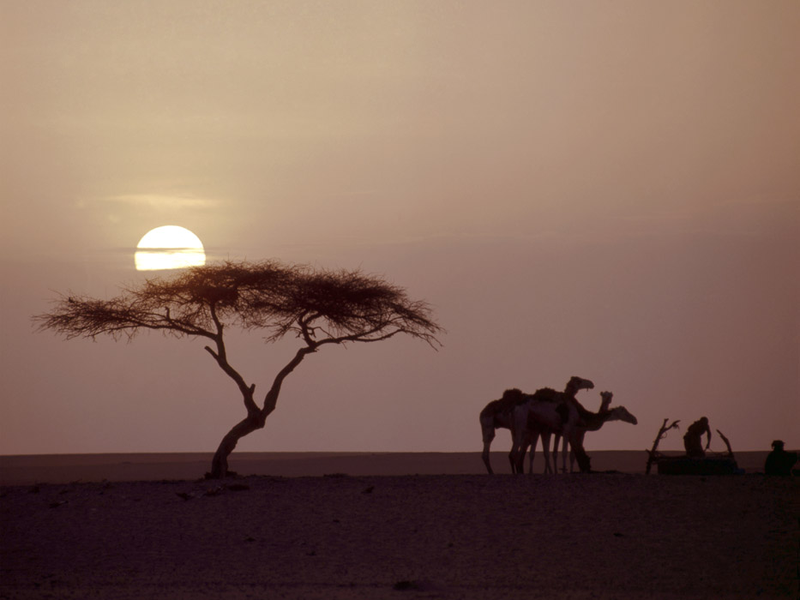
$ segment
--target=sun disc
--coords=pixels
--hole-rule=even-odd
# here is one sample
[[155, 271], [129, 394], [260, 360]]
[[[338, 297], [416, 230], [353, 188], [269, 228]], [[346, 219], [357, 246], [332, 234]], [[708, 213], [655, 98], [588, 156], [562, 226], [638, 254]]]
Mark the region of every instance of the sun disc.
[[146, 233], [138, 243], [135, 258], [136, 269], [140, 271], [177, 269], [204, 265], [206, 260], [204, 248], [200, 239], [192, 232], [182, 227], [169, 225], [156, 228]]

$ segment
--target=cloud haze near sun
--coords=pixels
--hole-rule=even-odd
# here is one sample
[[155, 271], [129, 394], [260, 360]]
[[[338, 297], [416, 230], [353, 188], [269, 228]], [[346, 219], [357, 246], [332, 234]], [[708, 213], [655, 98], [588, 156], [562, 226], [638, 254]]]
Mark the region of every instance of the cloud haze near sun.
[[[800, 448], [800, 248], [800, 79], [796, 74], [800, 6], [795, 2], [609, 3], [605, 4], [416, 2], [315, 2], [220, 5], [182, 1], [110, 4], [92, 1], [53, 3], [34, 0], [0, 7], [2, 169], [0, 173], [3, 329], [0, 392], [0, 453], [155, 451], [211, 451], [244, 411], [236, 391], [197, 342], [142, 335], [131, 344], [61, 340], [31, 331], [30, 319], [60, 290], [108, 298], [146, 276], [134, 270], [135, 245], [148, 230], [178, 224], [200, 236], [210, 260], [270, 258], [378, 273], [432, 304], [447, 333], [440, 353], [407, 339], [318, 352], [292, 374], [265, 429], [242, 440], [239, 450], [480, 451], [478, 411], [506, 388], [562, 387], [572, 374], [593, 379], [597, 388], [578, 397], [595, 410], [605, 389], [639, 418], [638, 426], [614, 423], [587, 438], [587, 450], [649, 448], [664, 417], [687, 424], [705, 414], [740, 450], [766, 449], [776, 437]], [[263, 392], [296, 349], [290, 341], [270, 347], [257, 334], [230, 339], [231, 360]], [[680, 434], [672, 434], [663, 447], [680, 449]]]

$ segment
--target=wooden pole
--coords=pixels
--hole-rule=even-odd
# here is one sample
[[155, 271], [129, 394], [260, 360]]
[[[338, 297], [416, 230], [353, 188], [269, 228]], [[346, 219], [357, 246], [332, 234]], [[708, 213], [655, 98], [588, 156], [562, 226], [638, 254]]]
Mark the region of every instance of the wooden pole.
[[648, 454], [648, 459], [646, 467], [646, 474], [650, 474], [652, 464], [656, 459], [656, 450], [660, 441], [671, 428], [678, 428], [679, 420], [675, 420], [667, 427], [668, 418], [665, 418], [650, 450], [645, 450]]
[[729, 457], [735, 460], [733, 451], [732, 450], [730, 443], [728, 439], [721, 431], [717, 429], [717, 432], [727, 446], [728, 452]]

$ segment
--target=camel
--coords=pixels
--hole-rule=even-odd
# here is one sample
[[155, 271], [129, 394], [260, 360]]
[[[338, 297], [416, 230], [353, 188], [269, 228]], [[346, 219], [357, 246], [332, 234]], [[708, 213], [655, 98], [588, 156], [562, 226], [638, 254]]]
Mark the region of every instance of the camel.
[[[526, 428], [525, 437], [521, 447], [522, 456], [516, 458], [512, 465], [512, 471], [516, 473], [523, 473], [524, 454], [529, 446], [530, 451], [529, 466], [530, 464], [529, 472], [532, 472], [534, 457], [539, 438], [541, 436], [545, 463], [545, 473], [551, 472], [550, 463], [550, 454], [549, 449], [551, 436], [554, 432], [550, 427], [538, 421], [532, 420], [527, 420], [525, 424], [520, 426]], [[563, 401], [559, 396], [560, 393], [548, 388], [536, 391], [533, 396], [528, 396], [529, 399], [536, 395], [538, 401], [556, 403], [563, 403]], [[516, 451], [512, 447], [512, 454]]]
[[[614, 393], [606, 391], [601, 393], [601, 406], [598, 413], [584, 412], [579, 409], [581, 419], [578, 425], [577, 432], [582, 445], [586, 431], [598, 431], [606, 422], [620, 421], [636, 425], [639, 420], [623, 406], [609, 407]], [[557, 473], [558, 446], [562, 437], [556, 433], [554, 447], [554, 462], [553, 467]], [[562, 471], [566, 473], [566, 460], [568, 452], [568, 442], [564, 437], [562, 456]], [[570, 452], [570, 472], [574, 471], [575, 456]]]
[[[480, 414], [480, 422], [482, 431], [483, 445], [482, 458], [489, 474], [494, 474], [490, 462], [490, 447], [495, 435], [496, 429], [501, 428], [512, 430], [512, 441], [514, 434], [513, 428], [514, 422], [514, 414], [517, 406], [527, 401], [528, 397], [515, 387], [505, 391], [501, 399], [495, 400], [486, 405]], [[582, 389], [591, 389], [595, 386], [591, 381], [573, 376], [566, 385], [563, 393], [573, 397]], [[514, 446], [508, 456], [513, 472], [516, 472], [516, 463], [514, 459]], [[542, 390], [548, 390], [554, 394], [561, 394], [547, 387]]]
[[[505, 391], [501, 399], [491, 401], [481, 412], [479, 416], [482, 431], [483, 443], [482, 458], [489, 474], [494, 474], [490, 462], [490, 447], [495, 435], [496, 429], [502, 428], [512, 430], [514, 410], [518, 403], [525, 402], [525, 396], [519, 389], [513, 388]], [[513, 472], [514, 466], [513, 456], [510, 452], [509, 457]]]
[[[543, 440], [543, 450], [545, 458], [545, 465], [544, 474], [557, 473], [558, 450], [560, 440], [564, 438], [564, 449], [565, 453], [568, 445], [565, 438], [558, 432], [553, 431], [548, 428], [544, 428], [544, 432], [534, 430], [532, 433], [532, 447], [529, 468], [529, 473], [533, 473], [533, 452], [535, 452], [536, 439], [536, 433], [540, 434]], [[601, 392], [601, 405], [597, 414], [601, 414], [607, 412], [613, 395], [609, 392]], [[551, 467], [549, 456], [549, 444], [550, 434], [554, 434], [555, 440], [553, 448], [553, 462]], [[575, 406], [580, 411], [586, 409], [575, 399]], [[532, 422], [529, 426], [535, 426]], [[540, 429], [542, 426], [537, 424]]]
[[[514, 441], [511, 454], [512, 460], [512, 471], [521, 474], [523, 470], [524, 456], [529, 445], [534, 453], [538, 438], [542, 436], [546, 464], [549, 464], [549, 444], [550, 434], [554, 431], [561, 431], [567, 422], [566, 429], [571, 432], [578, 420], [576, 405], [580, 406], [576, 398], [577, 392], [583, 389], [592, 389], [595, 385], [589, 380], [573, 376], [566, 385], [563, 393], [549, 388], [541, 388], [532, 395], [527, 395], [524, 403], [517, 402], [512, 430]], [[536, 412], [541, 412], [538, 419], [534, 416]], [[531, 418], [526, 417], [531, 412]]]

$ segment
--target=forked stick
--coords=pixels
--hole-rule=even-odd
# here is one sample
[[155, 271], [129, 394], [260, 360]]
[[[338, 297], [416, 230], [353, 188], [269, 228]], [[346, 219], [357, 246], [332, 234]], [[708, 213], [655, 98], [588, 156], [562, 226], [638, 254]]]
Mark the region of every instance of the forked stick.
[[717, 429], [717, 432], [724, 442], [726, 444], [730, 458], [734, 458], [734, 454], [731, 447], [730, 443], [728, 439], [721, 431]]
[[656, 450], [660, 441], [671, 428], [678, 428], [679, 420], [675, 420], [667, 427], [668, 418], [665, 418], [651, 449], [645, 451], [649, 454], [646, 469], [646, 474], [650, 474], [652, 464], [656, 458]]

